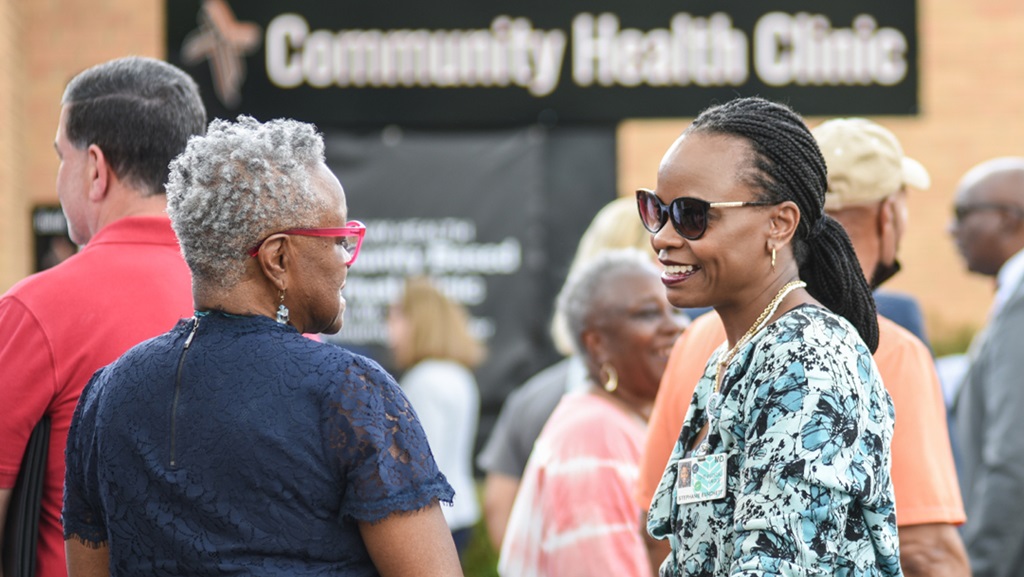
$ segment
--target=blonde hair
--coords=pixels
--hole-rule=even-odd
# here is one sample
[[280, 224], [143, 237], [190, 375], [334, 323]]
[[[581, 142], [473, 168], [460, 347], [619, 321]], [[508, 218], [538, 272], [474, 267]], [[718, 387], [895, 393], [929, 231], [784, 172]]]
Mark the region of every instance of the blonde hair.
[[[643, 227], [638, 214], [636, 200], [632, 197], [620, 197], [605, 205], [595, 216], [581, 238], [565, 282], [597, 256], [609, 250], [632, 248], [638, 249], [653, 258], [649, 232]], [[575, 342], [563, 313], [556, 309], [551, 324], [550, 331], [555, 347], [561, 354], [568, 356], [576, 352]]]
[[395, 361], [400, 368], [406, 369], [428, 358], [454, 361], [472, 369], [482, 362], [486, 354], [485, 346], [470, 333], [468, 312], [462, 305], [448, 298], [425, 277], [408, 277], [405, 282], [403, 294], [395, 304], [406, 319], [409, 329], [407, 346], [395, 349]]

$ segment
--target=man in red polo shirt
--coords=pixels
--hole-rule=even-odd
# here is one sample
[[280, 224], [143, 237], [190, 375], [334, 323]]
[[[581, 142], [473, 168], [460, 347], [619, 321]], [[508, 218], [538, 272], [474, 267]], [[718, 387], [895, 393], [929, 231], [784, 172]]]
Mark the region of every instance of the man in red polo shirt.
[[[179, 318], [190, 316], [192, 308], [190, 276], [167, 217], [164, 189], [170, 161], [183, 150], [190, 135], [205, 133], [206, 115], [196, 84], [185, 72], [158, 60], [134, 57], [106, 62], [82, 72], [69, 82], [63, 97], [55, 144], [60, 163], [56, 186], [72, 240], [82, 247], [80, 252], [55, 267], [25, 278], [0, 298], [0, 407], [4, 407], [0, 425], [0, 520], [5, 519], [28, 438], [44, 414], [52, 418], [37, 551], [37, 576], [60, 577], [67, 575], [60, 517], [64, 472], [64, 451], [71, 418], [82, 388], [96, 370], [111, 362], [135, 344], [169, 330]], [[0, 534], [1, 542], [13, 536]]]

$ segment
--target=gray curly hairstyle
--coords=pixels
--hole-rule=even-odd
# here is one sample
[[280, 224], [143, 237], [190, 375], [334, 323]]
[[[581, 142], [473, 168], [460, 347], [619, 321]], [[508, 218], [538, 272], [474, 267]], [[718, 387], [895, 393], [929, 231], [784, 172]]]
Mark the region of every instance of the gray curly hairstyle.
[[325, 159], [323, 139], [313, 125], [287, 119], [273, 120], [263, 124], [244, 114], [234, 122], [217, 119], [210, 123], [206, 135], [190, 138], [184, 152], [171, 163], [167, 189], [168, 211], [184, 257], [195, 278], [222, 287], [231, 286], [241, 278], [248, 250], [268, 235], [281, 230], [314, 225], [318, 212], [325, 208], [325, 199], [319, 198], [311, 183], [315, 168]]
[[599, 313], [594, 309], [601, 301], [608, 289], [608, 280], [622, 275], [636, 273], [648, 273], [656, 276], [660, 274], [658, 269], [651, 261], [648, 255], [638, 249], [628, 248], [609, 250], [601, 253], [584, 264], [570, 275], [558, 297], [556, 305], [558, 313], [563, 315], [577, 351], [581, 354], [587, 354], [582, 342], [583, 332], [592, 326], [595, 315]]

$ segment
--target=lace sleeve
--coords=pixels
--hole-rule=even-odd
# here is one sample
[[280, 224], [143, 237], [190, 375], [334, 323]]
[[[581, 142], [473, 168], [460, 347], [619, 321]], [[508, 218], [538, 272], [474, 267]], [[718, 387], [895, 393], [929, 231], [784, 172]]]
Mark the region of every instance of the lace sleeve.
[[92, 547], [97, 547], [107, 542], [107, 531], [98, 496], [95, 425], [98, 385], [104, 371], [100, 369], [92, 378], [84, 389], [74, 413], [68, 436], [65, 458], [66, 462], [65, 483], [62, 517], [65, 540], [74, 539]]
[[335, 460], [345, 484], [340, 514], [362, 521], [376, 522], [396, 512], [413, 511], [427, 506], [436, 499], [450, 504], [454, 495], [453, 490], [437, 467], [422, 428], [411, 406], [393, 378], [374, 362], [361, 357], [357, 357], [345, 368], [342, 385], [333, 389], [327, 402], [328, 414], [324, 425], [329, 454]]

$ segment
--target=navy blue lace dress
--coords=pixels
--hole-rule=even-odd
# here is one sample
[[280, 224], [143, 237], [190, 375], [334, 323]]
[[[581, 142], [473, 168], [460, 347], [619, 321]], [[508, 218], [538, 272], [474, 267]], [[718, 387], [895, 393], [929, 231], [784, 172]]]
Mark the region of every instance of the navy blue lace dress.
[[412, 408], [392, 378], [374, 362], [340, 348], [306, 339], [292, 328], [263, 317], [238, 317], [214, 313], [183, 321], [170, 332], [135, 347], [111, 365], [97, 372], [82, 394], [69, 435], [64, 510], [65, 537], [91, 545], [109, 545], [112, 575], [378, 575], [358, 531], [357, 521], [376, 522], [396, 512], [417, 510], [437, 500], [451, 502], [453, 491], [437, 467]]

